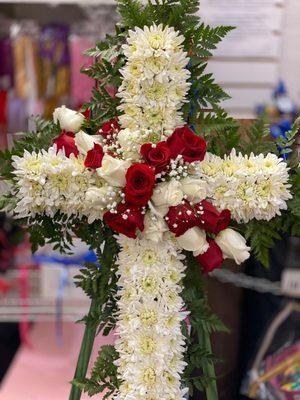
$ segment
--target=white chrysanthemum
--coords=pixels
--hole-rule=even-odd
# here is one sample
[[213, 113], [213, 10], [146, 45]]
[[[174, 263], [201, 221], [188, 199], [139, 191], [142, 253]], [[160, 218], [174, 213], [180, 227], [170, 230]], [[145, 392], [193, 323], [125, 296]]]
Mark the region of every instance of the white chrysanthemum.
[[[89, 170], [84, 167], [84, 159], [73, 157], [67, 158], [62, 150], [58, 151], [55, 146], [45, 150], [38, 152], [29, 153], [25, 151], [23, 157], [13, 157], [14, 174], [16, 177], [16, 197], [18, 201], [15, 210], [16, 215], [20, 218], [34, 216], [37, 214], [43, 214], [52, 217], [58, 212], [64, 213], [69, 216], [74, 215], [80, 216], [87, 215], [91, 220], [102, 217], [103, 213], [95, 207], [91, 207], [92, 203], [87, 203], [86, 194], [91, 187], [102, 187], [103, 183], [96, 173]], [[107, 203], [117, 195], [112, 193], [113, 189], [108, 186], [108, 199]]]
[[172, 28], [154, 25], [143, 29], [137, 28], [129, 32], [129, 36], [123, 50], [127, 60], [126, 64], [121, 71], [123, 78], [118, 94], [121, 99], [121, 104], [119, 108], [123, 113], [119, 118], [122, 126], [133, 131], [138, 131], [141, 135], [146, 132], [150, 135], [154, 133], [158, 136], [157, 140], [172, 133], [176, 127], [183, 125], [180, 109], [185, 101], [186, 95], [190, 86], [188, 82], [190, 75], [187, 66], [189, 59], [183, 49], [184, 38]]
[[116, 400], [130, 399], [137, 400], [141, 398], [150, 399], [174, 399], [183, 400], [186, 390], [181, 389], [181, 376], [186, 365], [183, 359], [185, 343], [181, 330], [181, 322], [186, 318], [188, 313], [183, 311], [184, 305], [180, 295], [181, 289], [180, 282], [184, 275], [183, 257], [178, 251], [173, 242], [169, 240], [157, 243], [144, 239], [128, 239], [120, 234], [118, 241], [121, 247], [118, 260], [119, 287], [118, 296], [118, 316], [117, 333], [119, 337], [116, 343], [116, 348], [120, 357], [116, 362], [119, 376], [123, 383], [115, 397]]
[[288, 169], [285, 161], [273, 154], [245, 156], [239, 154], [233, 149], [230, 155], [222, 158], [215, 156], [211, 154], [207, 154], [204, 161], [198, 164], [198, 172], [201, 177], [206, 180], [209, 192], [209, 196], [216, 207], [220, 209], [228, 209], [232, 212], [232, 217], [239, 222], [247, 222], [252, 219], [263, 220], [269, 220], [280, 214], [280, 210], [287, 209], [286, 201], [291, 198]]

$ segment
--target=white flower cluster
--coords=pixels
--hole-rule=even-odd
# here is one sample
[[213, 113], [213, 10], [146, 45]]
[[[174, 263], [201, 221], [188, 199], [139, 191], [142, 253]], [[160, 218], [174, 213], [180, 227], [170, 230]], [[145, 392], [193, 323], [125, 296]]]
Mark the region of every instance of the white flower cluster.
[[148, 141], [154, 142], [160, 140], [163, 135], [168, 136], [178, 127], [184, 124], [180, 112], [190, 85], [187, 81], [191, 73], [186, 69], [189, 59], [183, 49], [184, 37], [178, 34], [173, 28], [153, 25], [153, 26], [129, 31], [129, 36], [123, 48], [127, 61], [125, 66], [121, 71], [123, 78], [118, 94], [121, 100], [120, 110], [124, 113], [119, 118], [123, 128], [127, 128], [134, 132], [138, 131], [142, 140], [144, 135], [148, 136]]
[[290, 191], [288, 168], [286, 162], [274, 154], [244, 156], [238, 153], [233, 149], [230, 155], [223, 159], [217, 156], [208, 153], [204, 161], [199, 164], [200, 176], [207, 181], [208, 194], [215, 206], [220, 209], [229, 209], [232, 214], [232, 218], [239, 222], [244, 222], [246, 223], [252, 219], [263, 220], [269, 220], [280, 214], [280, 210], [286, 210], [287, 206], [286, 201], [292, 198]]
[[57, 151], [55, 145], [47, 151], [43, 150], [37, 153], [36, 152], [30, 153], [26, 151], [22, 157], [13, 157], [14, 174], [17, 178], [16, 186], [17, 188], [16, 197], [18, 201], [17, 205], [14, 211], [19, 218], [28, 217], [33, 217], [37, 214], [44, 214], [48, 216], [53, 217], [58, 211], [69, 216], [73, 215], [89, 217], [89, 222], [102, 217], [104, 211], [115, 205], [118, 200], [118, 191], [101, 178], [94, 172], [84, 167], [84, 158], [66, 157], [63, 151]]
[[25, 151], [23, 157], [13, 157], [14, 174], [17, 178], [17, 186], [18, 190], [16, 194], [18, 201], [15, 211], [19, 218], [26, 217], [44, 213], [52, 218], [57, 211], [67, 214], [82, 214], [85, 206], [85, 194], [88, 188], [95, 183], [92, 173], [84, 168], [83, 160], [72, 156], [68, 159], [62, 151], [57, 152], [56, 148], [52, 147], [47, 151], [43, 150], [37, 153], [36, 152], [30, 153]]
[[183, 400], [188, 390], [181, 387], [180, 378], [186, 365], [183, 359], [185, 342], [181, 330], [181, 321], [187, 317], [187, 312], [183, 311], [184, 304], [180, 296], [181, 288], [180, 283], [183, 276], [185, 267], [182, 261], [183, 257], [177, 250], [172, 241], [168, 240], [156, 243], [143, 239], [129, 239], [120, 234], [118, 241], [121, 247], [118, 260], [119, 288], [118, 296], [119, 318], [117, 326], [117, 333], [119, 337], [115, 345], [120, 357], [116, 362], [119, 376], [122, 382], [119, 392], [115, 395], [115, 400], [166, 399]]

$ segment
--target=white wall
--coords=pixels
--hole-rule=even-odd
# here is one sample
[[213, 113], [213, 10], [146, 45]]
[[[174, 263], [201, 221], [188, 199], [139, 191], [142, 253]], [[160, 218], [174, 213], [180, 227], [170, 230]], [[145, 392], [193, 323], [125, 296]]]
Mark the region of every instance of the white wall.
[[[300, 105], [300, 0], [201, 0], [200, 14], [204, 21], [212, 25], [226, 24], [237, 27], [220, 45], [214, 56], [210, 61], [208, 69], [215, 74], [217, 80], [233, 98], [223, 104], [232, 115], [248, 118], [254, 116], [254, 108], [258, 103], [270, 101], [272, 90], [280, 78], [284, 79], [293, 99]], [[0, 0], [0, 11], [17, 18], [37, 18], [43, 23], [55, 19], [60, 21], [69, 22], [79, 20], [86, 14], [86, 10], [74, 6], [47, 7], [40, 5], [24, 5], [16, 4], [12, 6], [6, 5]], [[105, 0], [112, 4], [114, 0]], [[92, 6], [86, 5], [90, 11]]]
[[218, 81], [233, 98], [223, 104], [232, 114], [245, 118], [254, 116], [253, 110], [258, 103], [270, 101], [273, 88], [281, 77], [285, 81], [292, 98], [300, 105], [300, 0], [201, 0], [200, 14], [206, 22], [212, 25], [233, 25], [238, 27], [220, 45], [209, 65], [209, 71], [214, 72]]

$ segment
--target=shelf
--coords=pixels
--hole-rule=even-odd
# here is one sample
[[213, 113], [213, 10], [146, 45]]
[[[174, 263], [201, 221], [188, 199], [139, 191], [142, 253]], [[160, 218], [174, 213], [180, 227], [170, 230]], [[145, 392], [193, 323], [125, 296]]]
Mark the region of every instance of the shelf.
[[[85, 296], [80, 297], [81, 291], [75, 288], [75, 292], [69, 291], [71, 287], [67, 286], [60, 292], [58, 286], [50, 297], [43, 294], [42, 285], [43, 279], [43, 270], [28, 270], [27, 293], [26, 299], [20, 295], [20, 271], [16, 270], [10, 270], [4, 275], [0, 277], [9, 283], [13, 283], [13, 285], [6, 295], [0, 294], [0, 322], [36, 321], [63, 321], [74, 322], [82, 318], [89, 311], [89, 299]], [[54, 282], [59, 276], [58, 271], [53, 270], [54, 276]], [[74, 297], [74, 294], [79, 295], [79, 297]], [[49, 280], [48, 285], [52, 284]]]
[[78, 5], [84, 7], [94, 5], [116, 5], [116, 1], [114, 0], [12, 0], [8, 1], [4, 1], [1, 3], [14, 4], [27, 4], [48, 5], [52, 6], [63, 5]]

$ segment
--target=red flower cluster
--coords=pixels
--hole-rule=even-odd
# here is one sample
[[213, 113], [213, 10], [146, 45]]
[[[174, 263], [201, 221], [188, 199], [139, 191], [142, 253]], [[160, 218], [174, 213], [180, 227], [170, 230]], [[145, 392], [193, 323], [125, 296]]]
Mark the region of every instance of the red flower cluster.
[[208, 273], [221, 266], [224, 260], [222, 251], [218, 245], [213, 239], [209, 238], [207, 240], [209, 247], [207, 251], [203, 254], [197, 256], [196, 258], [199, 263], [202, 267], [204, 272]]
[[84, 164], [86, 168], [96, 169], [101, 167], [102, 163], [102, 160], [104, 156], [104, 152], [102, 146], [99, 144], [95, 143], [94, 146], [94, 148], [88, 151], [85, 159]]
[[171, 159], [171, 152], [166, 142], [163, 141], [158, 143], [154, 146], [150, 143], [144, 144], [141, 146], [140, 153], [143, 158], [147, 164], [155, 168], [155, 173], [157, 174], [165, 170], [169, 164]]
[[206, 150], [206, 142], [202, 137], [198, 136], [188, 127], [184, 125], [184, 127], [176, 129], [172, 135], [165, 141], [160, 142], [155, 145], [148, 143], [141, 146], [140, 153], [146, 164], [154, 167], [156, 175], [166, 170], [170, 163], [171, 159], [175, 159], [180, 155], [182, 156], [184, 161], [189, 163], [196, 161], [202, 161], [204, 158]]
[[124, 190], [125, 196], [126, 201], [134, 206], [145, 206], [148, 202], [152, 196], [155, 184], [155, 178], [154, 169], [148, 165], [144, 164], [140, 164], [136, 163], [129, 167], [126, 174], [126, 185]]
[[204, 199], [203, 201], [195, 205], [195, 209], [197, 213], [200, 217], [202, 226], [201, 226], [205, 231], [216, 235], [228, 227], [229, 223], [230, 223], [231, 215], [230, 211], [226, 209], [220, 212], [209, 202]]
[[114, 135], [118, 134], [120, 130], [120, 128], [117, 117], [116, 119], [115, 117], [114, 119], [112, 119], [103, 124], [101, 128], [97, 131], [97, 134], [103, 137], [107, 142], [107, 144], [111, 144], [114, 140]]
[[53, 144], [55, 144], [57, 148], [57, 150], [61, 150], [62, 148], [65, 152], [65, 156], [69, 158], [72, 153], [76, 158], [79, 154], [79, 151], [75, 143], [75, 134], [72, 132], [67, 132], [63, 130], [57, 138], [53, 140]]
[[167, 143], [170, 149], [172, 158], [175, 159], [178, 155], [182, 155], [185, 162], [203, 161], [206, 150], [206, 144], [205, 140], [201, 137], [196, 135], [191, 129], [186, 126], [185, 127], [176, 129], [172, 135], [167, 139]]
[[[148, 143], [141, 146], [140, 153], [145, 163], [137, 163], [128, 168], [126, 175], [126, 184], [124, 190], [125, 199], [124, 197], [125, 204], [120, 203], [116, 210], [105, 213], [104, 220], [112, 229], [127, 236], [132, 238], [136, 237], [136, 229], [143, 230], [143, 224], [144, 214], [143, 207], [145, 207], [152, 196], [155, 185], [155, 175], [167, 171], [169, 165], [172, 159], [176, 159], [180, 154], [185, 162], [202, 161], [205, 155], [206, 145], [204, 139], [198, 136], [189, 128], [186, 126], [181, 128], [176, 129], [172, 135], [165, 141], [160, 142], [155, 145]], [[170, 229], [176, 236], [180, 236], [190, 228], [194, 226], [200, 226], [202, 222], [199, 220], [198, 210], [187, 203], [176, 207], [170, 207], [166, 220]], [[109, 141], [113, 139], [113, 135], [121, 129], [116, 119], [109, 121], [97, 132]], [[216, 232], [224, 222], [219, 221], [215, 221], [212, 210], [209, 210], [206, 219], [205, 226], [208, 231], [211, 224], [211, 232]], [[88, 155], [89, 161], [88, 163], [89, 167], [94, 166], [94, 160], [97, 160], [97, 165], [101, 164], [101, 150], [95, 146]], [[223, 220], [223, 216], [218, 218]]]
[[[198, 227], [210, 234], [216, 235], [229, 226], [231, 215], [229, 210], [218, 211], [210, 202], [204, 200], [193, 207], [187, 202], [174, 207], [170, 207], [165, 219], [170, 231], [174, 233], [176, 237], [183, 235], [188, 230], [194, 227]], [[209, 248], [205, 253], [198, 256], [196, 258], [203, 268], [204, 272], [208, 273], [214, 269], [221, 266], [223, 259], [223, 255], [221, 250], [215, 241], [210, 238], [206, 238], [209, 244]]]
[[103, 219], [106, 224], [112, 229], [117, 232], [123, 234], [128, 237], [135, 239], [137, 229], [143, 232], [144, 228], [144, 216], [140, 207], [136, 207], [126, 204], [120, 203], [117, 207], [116, 212], [111, 211], [105, 212]]

